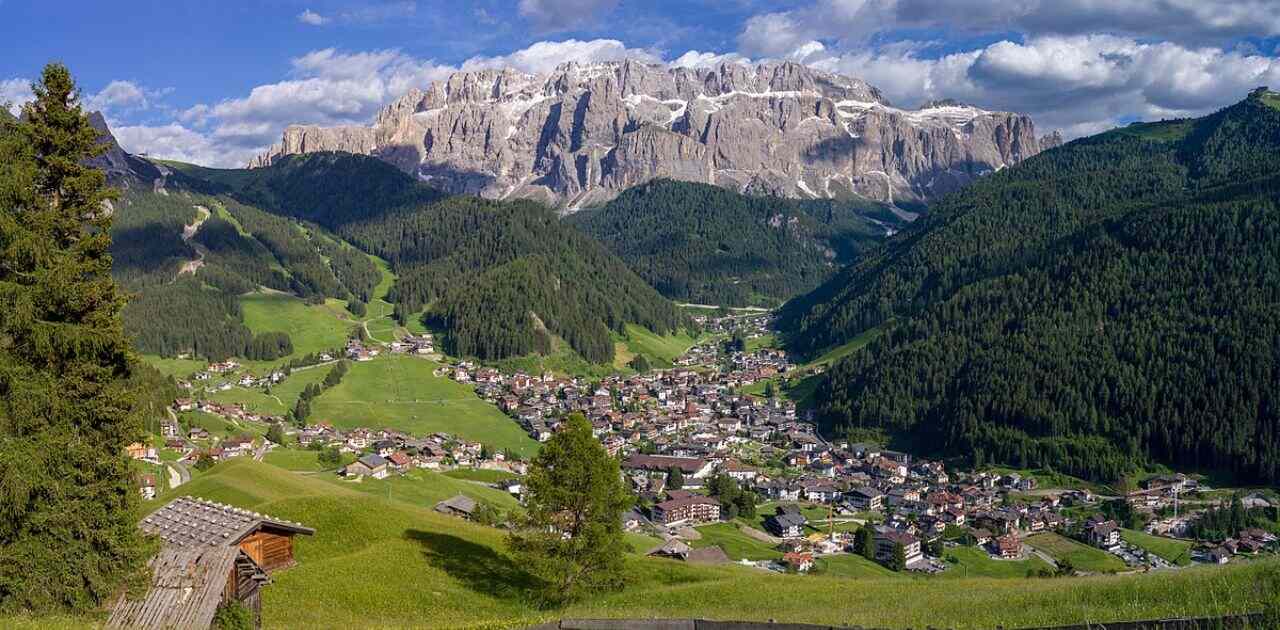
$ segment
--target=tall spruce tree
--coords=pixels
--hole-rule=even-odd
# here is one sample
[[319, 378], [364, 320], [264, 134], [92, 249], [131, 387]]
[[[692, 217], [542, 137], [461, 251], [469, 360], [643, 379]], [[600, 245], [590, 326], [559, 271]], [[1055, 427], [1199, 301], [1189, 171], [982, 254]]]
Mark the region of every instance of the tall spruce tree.
[[142, 437], [141, 409], [128, 377], [132, 374], [130, 345], [122, 330], [120, 311], [125, 301], [111, 277], [110, 218], [104, 204], [114, 197], [102, 173], [85, 165], [85, 160], [102, 152], [97, 135], [78, 103], [78, 92], [66, 66], [51, 63], [33, 89], [35, 100], [24, 106], [21, 122], [8, 124], [0, 144], [0, 610], [69, 611], [89, 609], [109, 599], [130, 577], [141, 577], [148, 549], [135, 524], [138, 494], [124, 446]]
[[507, 543], [532, 574], [541, 579], [543, 588], [538, 594], [547, 604], [558, 605], [585, 594], [620, 588], [625, 580], [623, 555], [626, 545], [622, 535], [621, 514], [633, 502], [623, 485], [618, 461], [607, 453], [593, 435], [590, 423], [580, 413], [569, 416], [567, 426], [546, 443], [533, 462], [525, 482], [528, 493], [526, 514], [517, 523]]

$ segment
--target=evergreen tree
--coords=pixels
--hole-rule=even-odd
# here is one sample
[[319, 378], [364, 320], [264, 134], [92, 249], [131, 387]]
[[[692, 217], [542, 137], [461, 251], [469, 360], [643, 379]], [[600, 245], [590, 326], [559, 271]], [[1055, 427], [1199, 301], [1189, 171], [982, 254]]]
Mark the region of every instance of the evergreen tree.
[[906, 569], [905, 547], [900, 543], [895, 543], [892, 557], [888, 565], [891, 570], [898, 571], [902, 571]]
[[266, 439], [276, 444], [283, 444], [285, 439], [283, 427], [280, 423], [273, 423], [268, 430], [266, 435]]
[[35, 100], [23, 107], [24, 120], [9, 127], [0, 143], [0, 610], [56, 611], [92, 609], [108, 600], [128, 579], [141, 577], [149, 547], [136, 528], [137, 489], [124, 447], [142, 436], [138, 397], [129, 382], [134, 367], [119, 315], [125, 300], [110, 275], [110, 216], [102, 207], [115, 196], [101, 172], [84, 165], [85, 160], [101, 153], [97, 134], [78, 104], [78, 92], [66, 66], [50, 63], [33, 89]]
[[679, 467], [673, 466], [668, 470], [667, 479], [667, 487], [670, 489], [679, 489], [683, 487], [684, 481], [684, 476], [682, 471]]
[[873, 561], [875, 560], [875, 551], [874, 534], [869, 526], [863, 526], [856, 531], [854, 543], [854, 549], [855, 553]]
[[528, 491], [526, 514], [518, 520], [508, 539], [509, 546], [525, 567], [542, 581], [538, 595], [548, 604], [562, 604], [585, 594], [621, 588], [625, 580], [624, 553], [628, 545], [623, 538], [620, 514], [633, 503], [622, 483], [618, 461], [610, 457], [593, 435], [590, 423], [579, 413], [568, 417], [567, 427], [547, 442], [532, 463], [524, 484]]

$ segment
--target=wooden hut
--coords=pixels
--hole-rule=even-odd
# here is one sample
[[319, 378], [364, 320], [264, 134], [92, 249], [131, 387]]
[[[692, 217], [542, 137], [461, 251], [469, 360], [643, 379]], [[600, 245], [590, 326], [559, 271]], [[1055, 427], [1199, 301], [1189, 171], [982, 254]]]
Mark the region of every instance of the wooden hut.
[[167, 547], [189, 547], [212, 546], [240, 548], [265, 571], [272, 572], [295, 565], [292, 539], [296, 534], [312, 535], [315, 531], [298, 523], [275, 518], [224, 504], [188, 497], [180, 497], [146, 517], [139, 525], [143, 532], [160, 537]]
[[209, 628], [219, 606], [226, 602], [235, 601], [242, 603], [253, 613], [256, 628], [261, 626], [259, 588], [270, 580], [265, 571], [239, 547], [198, 545], [165, 548], [148, 562], [152, 575], [149, 589], [143, 597], [134, 599], [123, 596], [118, 600], [106, 624], [107, 628], [154, 630], [182, 628]]

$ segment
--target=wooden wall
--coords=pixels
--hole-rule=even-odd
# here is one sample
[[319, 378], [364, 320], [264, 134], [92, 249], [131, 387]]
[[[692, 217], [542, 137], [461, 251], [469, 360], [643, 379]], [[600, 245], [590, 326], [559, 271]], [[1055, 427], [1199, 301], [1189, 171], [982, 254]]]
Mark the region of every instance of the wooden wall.
[[241, 540], [240, 547], [264, 569], [269, 572], [288, 567], [294, 564], [292, 541], [292, 536], [263, 531], [259, 531]]

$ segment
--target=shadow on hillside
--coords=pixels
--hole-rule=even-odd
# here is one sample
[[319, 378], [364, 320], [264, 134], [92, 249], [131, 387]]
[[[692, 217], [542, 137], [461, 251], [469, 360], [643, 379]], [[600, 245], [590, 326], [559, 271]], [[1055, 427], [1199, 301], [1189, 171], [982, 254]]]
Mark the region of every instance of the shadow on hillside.
[[538, 582], [537, 578], [518, 566], [509, 558], [488, 547], [447, 534], [411, 529], [405, 533], [405, 538], [421, 544], [424, 556], [429, 564], [445, 572], [465, 585], [469, 589], [497, 598], [528, 601]]

